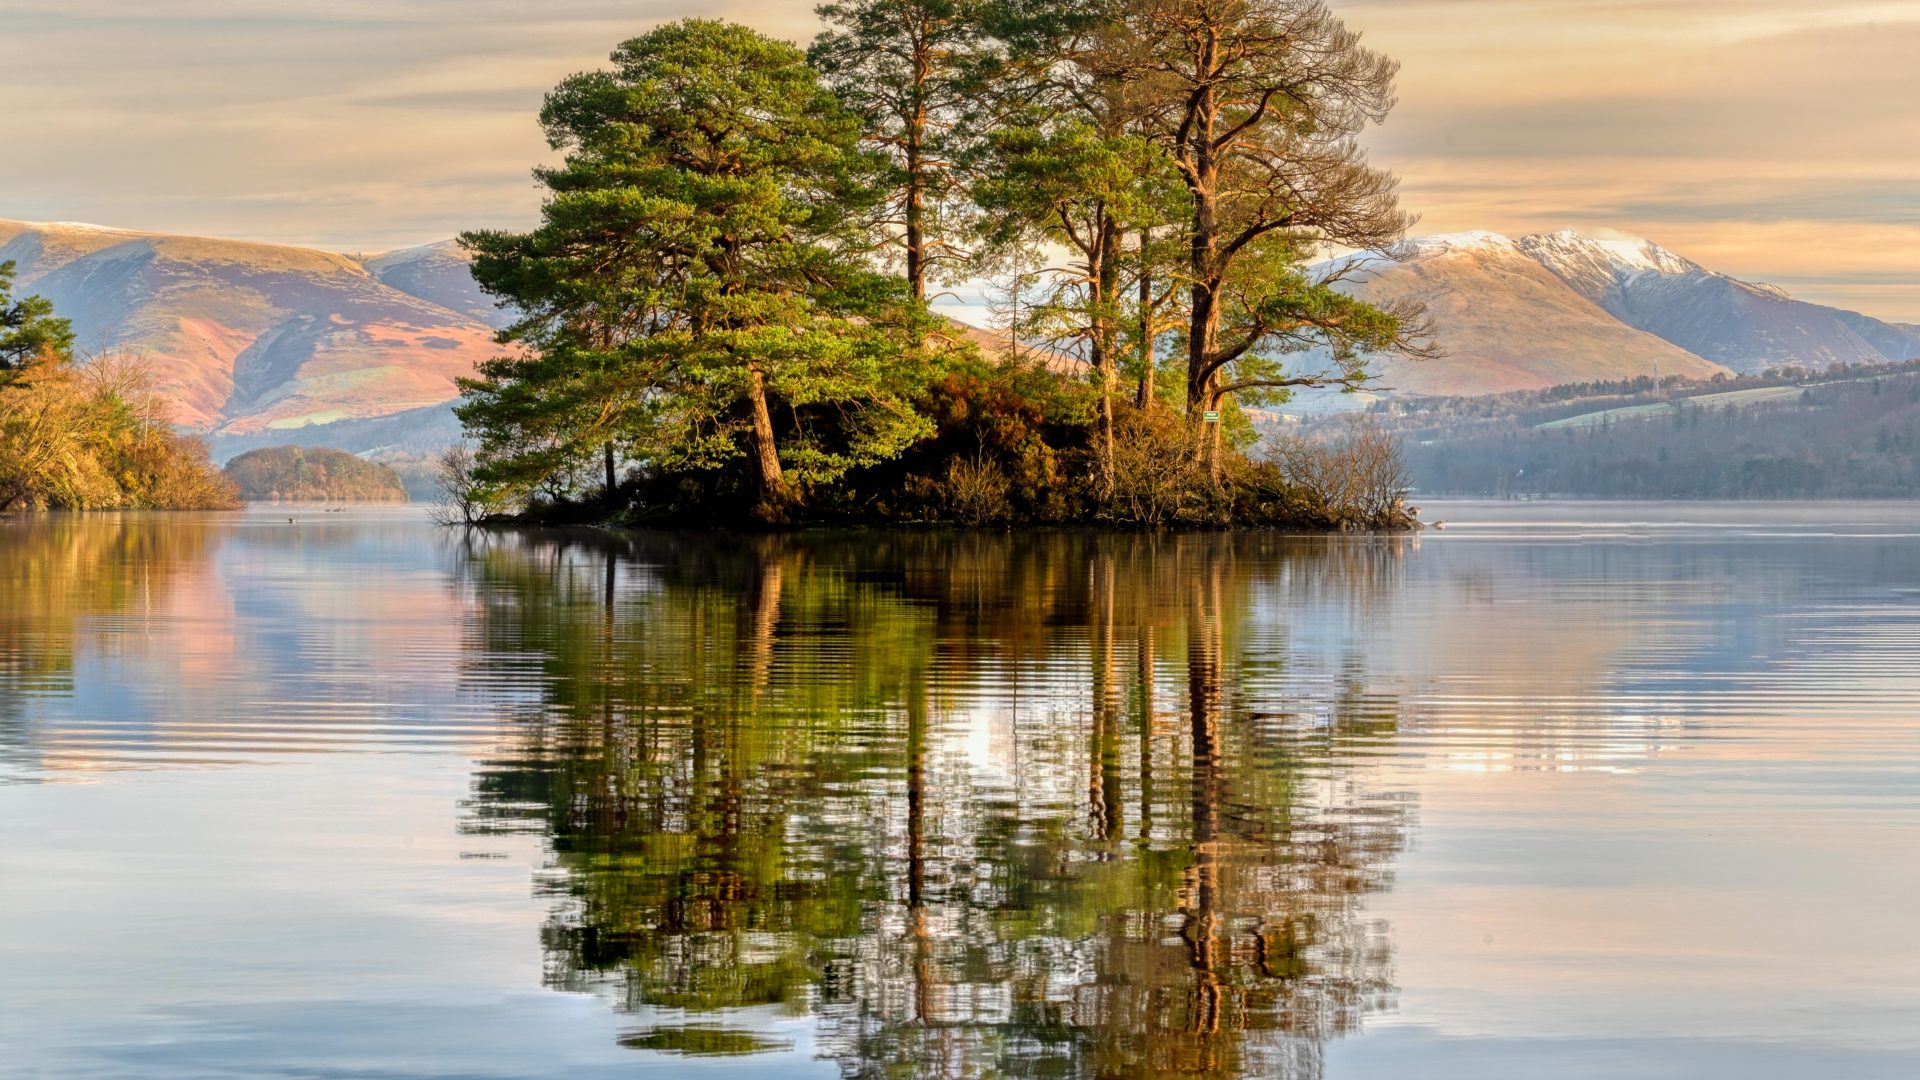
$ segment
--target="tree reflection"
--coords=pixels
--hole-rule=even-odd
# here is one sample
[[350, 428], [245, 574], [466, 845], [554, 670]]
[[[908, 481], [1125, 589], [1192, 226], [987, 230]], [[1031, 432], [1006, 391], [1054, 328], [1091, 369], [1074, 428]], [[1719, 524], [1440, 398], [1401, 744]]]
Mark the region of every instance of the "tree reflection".
[[551, 987], [600, 993], [646, 1022], [630, 1044], [681, 1053], [747, 1053], [773, 1046], [740, 1009], [771, 1006], [816, 1020], [815, 1048], [851, 1076], [1317, 1076], [1322, 1048], [1391, 996], [1390, 946], [1361, 909], [1365, 895], [1385, 887], [1405, 829], [1403, 801], [1371, 792], [1351, 768], [1355, 751], [1393, 734], [1393, 700], [1367, 691], [1364, 658], [1352, 658], [1333, 681], [1298, 677], [1287, 638], [1290, 605], [1377, 606], [1392, 599], [1400, 550], [1395, 544], [1254, 537], [1002, 537], [913, 534], [744, 538], [525, 534], [497, 538], [465, 561], [480, 607], [468, 672], [476, 681], [536, 667], [543, 692], [522, 706], [513, 738], [481, 768], [467, 816], [469, 829], [538, 831], [555, 854], [541, 887], [555, 902], [544, 935]]
[[224, 540], [220, 532], [205, 526], [114, 515], [53, 515], [17, 515], [0, 521], [0, 683], [8, 692], [0, 694], [0, 751], [23, 755], [43, 749], [25, 728], [24, 712], [29, 696], [70, 696], [73, 692], [77, 650], [95, 630], [95, 619], [148, 616], [165, 605], [182, 577], [202, 573], [210, 552]]

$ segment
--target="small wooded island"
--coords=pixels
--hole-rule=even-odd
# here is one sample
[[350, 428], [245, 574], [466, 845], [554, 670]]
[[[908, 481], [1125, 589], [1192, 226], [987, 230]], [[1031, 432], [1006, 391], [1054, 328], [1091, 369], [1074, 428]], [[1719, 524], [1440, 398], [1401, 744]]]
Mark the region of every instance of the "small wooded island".
[[[458, 413], [473, 444], [441, 463], [455, 519], [762, 525], [905, 522], [1410, 528], [1396, 445], [1368, 428], [1319, 444], [1258, 433], [1248, 411], [1304, 386], [1362, 387], [1369, 357], [1427, 349], [1422, 315], [1363, 303], [1305, 266], [1337, 249], [1385, 250], [1405, 235], [1393, 176], [1370, 165], [1357, 137], [1391, 109], [1396, 63], [1370, 50], [1319, 2], [1204, 5], [1042, 3], [930, 6], [856, 0], [821, 8], [827, 27], [808, 52], [726, 21], [680, 20], [618, 46], [610, 69], [571, 76], [548, 95], [539, 120], [562, 163], [534, 171], [549, 193], [534, 231], [464, 233], [477, 281], [517, 318], [499, 337], [507, 351], [466, 384]], [[942, 288], [987, 281], [1004, 336], [968, 332], [927, 307]]]
[[400, 477], [387, 467], [339, 450], [312, 447], [282, 446], [255, 450], [234, 457], [226, 467], [226, 473], [244, 499], [251, 501], [302, 502], [361, 502], [394, 503], [409, 501]]

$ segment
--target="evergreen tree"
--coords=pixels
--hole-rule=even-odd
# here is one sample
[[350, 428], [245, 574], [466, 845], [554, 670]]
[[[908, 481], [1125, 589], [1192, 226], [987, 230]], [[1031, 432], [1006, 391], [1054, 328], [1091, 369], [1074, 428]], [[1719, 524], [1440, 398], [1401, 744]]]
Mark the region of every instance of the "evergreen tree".
[[912, 294], [924, 300], [930, 270], [957, 257], [949, 218], [958, 201], [960, 178], [955, 166], [962, 140], [960, 120], [980, 86], [971, 76], [981, 43], [980, 0], [848, 0], [815, 9], [829, 27], [814, 40], [808, 58], [841, 100], [862, 117], [866, 142], [882, 150], [889, 165], [884, 183], [888, 194], [878, 223], [895, 234]]
[[0, 381], [5, 381], [30, 361], [43, 358], [67, 358], [70, 354], [75, 340], [69, 320], [54, 316], [51, 302], [39, 296], [28, 296], [15, 301], [12, 297], [16, 263], [0, 261]]
[[583, 448], [614, 441], [631, 460], [651, 469], [722, 468], [744, 462], [755, 514], [779, 520], [808, 486], [896, 453], [929, 430], [909, 405], [928, 319], [900, 281], [875, 273], [863, 258], [877, 160], [860, 149], [860, 122], [823, 87], [799, 50], [737, 25], [688, 19], [620, 45], [612, 69], [566, 79], [546, 100], [541, 123], [565, 163], [536, 173], [551, 192], [540, 227], [530, 234], [468, 233], [478, 281], [523, 314], [501, 337], [520, 351], [489, 364], [469, 386], [460, 417], [479, 437], [486, 476], [523, 486], [545, 471], [578, 467]]

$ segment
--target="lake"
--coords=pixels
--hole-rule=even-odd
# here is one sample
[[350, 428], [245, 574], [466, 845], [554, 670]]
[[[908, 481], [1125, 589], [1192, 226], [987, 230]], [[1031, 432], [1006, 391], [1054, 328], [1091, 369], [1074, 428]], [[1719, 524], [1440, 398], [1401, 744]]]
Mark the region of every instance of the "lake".
[[414, 508], [195, 515], [0, 518], [0, 1074], [61, 1078], [1138, 1077], [1915, 1077], [1920, 1057], [1920, 509], [1910, 505], [1453, 504], [1428, 509], [1449, 528], [1415, 537], [872, 533], [766, 536], [446, 531]]

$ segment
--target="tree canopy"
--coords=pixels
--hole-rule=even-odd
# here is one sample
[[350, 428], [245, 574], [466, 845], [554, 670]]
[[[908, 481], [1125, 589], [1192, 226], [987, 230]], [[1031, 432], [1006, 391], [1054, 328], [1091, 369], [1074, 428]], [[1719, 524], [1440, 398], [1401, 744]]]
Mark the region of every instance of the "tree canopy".
[[876, 159], [859, 149], [860, 123], [819, 81], [799, 50], [739, 26], [690, 19], [626, 42], [614, 54], [615, 70], [572, 76], [549, 95], [540, 119], [565, 164], [537, 173], [550, 190], [541, 227], [529, 234], [468, 233], [479, 282], [524, 313], [501, 339], [526, 351], [493, 362], [472, 385], [461, 417], [480, 430], [490, 465], [501, 479], [562, 472], [593, 442], [651, 466], [746, 467], [746, 490], [760, 517], [778, 520], [803, 488], [895, 453], [930, 430], [907, 400], [927, 320], [900, 281], [870, 266], [861, 210], [875, 201]]
[[68, 357], [74, 344], [74, 335], [69, 320], [54, 316], [51, 302], [39, 296], [27, 296], [15, 301], [13, 297], [16, 262], [0, 262], [0, 381], [5, 379], [31, 361], [45, 357]]
[[[689, 506], [708, 518], [745, 510], [766, 523], [833, 512], [996, 520], [996, 505], [1043, 507], [1042, 518], [1132, 520], [1132, 506], [1183, 506], [1171, 520], [1253, 520], [1315, 499], [1235, 449], [1256, 436], [1246, 412], [1299, 386], [1364, 386], [1370, 357], [1387, 350], [1423, 355], [1421, 316], [1356, 300], [1320, 259], [1338, 247], [1390, 250], [1408, 226], [1391, 175], [1369, 164], [1358, 137], [1393, 107], [1394, 62], [1370, 50], [1319, 0], [844, 0], [819, 8], [827, 26], [808, 52], [736, 25], [700, 19], [671, 23], [619, 46], [611, 69], [570, 76], [547, 97], [539, 119], [563, 163], [535, 170], [548, 195], [535, 231], [465, 233], [479, 282], [521, 317], [500, 336], [508, 351], [467, 384], [460, 416], [477, 442], [474, 477], [507, 500], [594, 501], [604, 513]], [[926, 306], [934, 277], [992, 281], [1008, 295], [1005, 339], [952, 333]], [[1069, 390], [1035, 395], [1021, 370], [1032, 356]], [[1121, 488], [1151, 474], [1156, 488], [1201, 486], [1173, 500]], [[1179, 419], [1155, 419], [1166, 390]], [[1159, 466], [1189, 460], [1203, 476]]]

